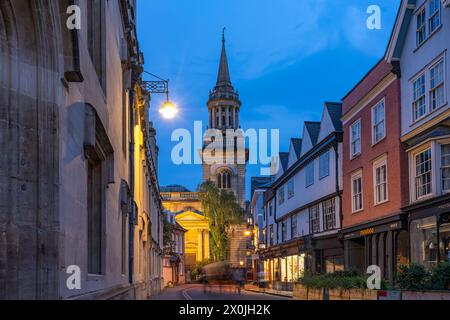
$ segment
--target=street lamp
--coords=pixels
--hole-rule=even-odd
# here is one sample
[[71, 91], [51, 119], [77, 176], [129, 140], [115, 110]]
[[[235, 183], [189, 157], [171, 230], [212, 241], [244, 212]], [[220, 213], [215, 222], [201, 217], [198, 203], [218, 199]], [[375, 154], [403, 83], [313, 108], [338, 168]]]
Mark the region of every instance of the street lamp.
[[142, 81], [144, 88], [151, 94], [166, 94], [166, 100], [160, 108], [159, 113], [166, 119], [173, 119], [177, 115], [178, 111], [177, 107], [174, 103], [170, 101], [169, 96], [169, 80], [163, 79], [149, 72], [145, 71], [143, 72], [157, 79], [153, 81]]

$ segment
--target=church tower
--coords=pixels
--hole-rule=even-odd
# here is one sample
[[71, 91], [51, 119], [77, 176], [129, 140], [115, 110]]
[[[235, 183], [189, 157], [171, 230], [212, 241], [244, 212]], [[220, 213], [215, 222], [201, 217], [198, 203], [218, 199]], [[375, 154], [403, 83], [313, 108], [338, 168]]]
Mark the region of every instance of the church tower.
[[[236, 144], [236, 138], [229, 141], [225, 140], [227, 130], [236, 130], [240, 129], [239, 115], [241, 107], [241, 103], [238, 92], [234, 88], [231, 82], [225, 46], [225, 38], [223, 34], [222, 39], [222, 48], [216, 85], [209, 95], [209, 99], [207, 104], [209, 115], [209, 128], [222, 131], [224, 145], [230, 143]], [[214, 181], [219, 189], [226, 189], [234, 192], [238, 202], [244, 210], [246, 204], [245, 197], [246, 193], [245, 188], [246, 164], [247, 159], [243, 162], [237, 160], [237, 149], [232, 147], [233, 151], [226, 151], [224, 146], [224, 159], [236, 159], [233, 161], [222, 161], [219, 163], [208, 164], [203, 161], [203, 181]], [[244, 150], [246, 158], [248, 153]], [[232, 152], [233, 154], [226, 153]], [[205, 144], [209, 143], [205, 141]]]

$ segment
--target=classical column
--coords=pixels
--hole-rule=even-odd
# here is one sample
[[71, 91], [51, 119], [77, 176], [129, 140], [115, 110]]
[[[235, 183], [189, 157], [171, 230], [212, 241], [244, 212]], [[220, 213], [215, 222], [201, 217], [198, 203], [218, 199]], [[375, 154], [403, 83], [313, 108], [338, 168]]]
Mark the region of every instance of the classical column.
[[222, 129], [222, 124], [223, 126], [222, 121], [222, 117], [223, 119], [222, 114], [222, 108], [220, 107], [218, 108], [219, 116], [219, 128]]
[[204, 244], [205, 242], [204, 251], [204, 255], [205, 259], [209, 259], [210, 257], [210, 251], [209, 236], [209, 232], [208, 230], [204, 230]]
[[203, 253], [203, 242], [202, 229], [197, 229], [198, 238], [197, 249], [197, 261], [202, 261], [204, 260]]
[[236, 129], [235, 121], [236, 117], [236, 110], [233, 106], [232, 111], [232, 122], [231, 126], [235, 129]]
[[229, 118], [230, 111], [230, 107], [226, 107], [226, 127], [229, 128], [230, 126], [231, 125], [229, 121], [230, 117]]

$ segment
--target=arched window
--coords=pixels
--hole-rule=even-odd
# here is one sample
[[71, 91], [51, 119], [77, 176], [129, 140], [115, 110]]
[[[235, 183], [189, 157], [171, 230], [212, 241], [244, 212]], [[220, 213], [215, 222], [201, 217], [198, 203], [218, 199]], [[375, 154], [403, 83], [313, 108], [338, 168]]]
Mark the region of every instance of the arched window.
[[224, 171], [220, 171], [217, 175], [217, 185], [219, 189], [231, 189], [231, 182], [232, 176], [230, 171], [228, 170], [222, 170]]

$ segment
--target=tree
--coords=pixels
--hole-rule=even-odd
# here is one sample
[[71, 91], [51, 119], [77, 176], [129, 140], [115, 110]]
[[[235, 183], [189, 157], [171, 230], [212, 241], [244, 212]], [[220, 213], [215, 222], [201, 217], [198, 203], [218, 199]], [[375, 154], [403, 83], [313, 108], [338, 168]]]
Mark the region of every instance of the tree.
[[210, 239], [211, 253], [213, 261], [224, 261], [229, 259], [229, 251], [228, 230], [231, 225], [241, 223], [244, 216], [244, 212], [237, 202], [234, 193], [226, 190], [219, 190], [211, 181], [207, 181], [199, 187], [199, 195], [203, 208], [205, 216], [209, 222], [210, 232]]
[[173, 239], [172, 235], [174, 231], [174, 227], [172, 223], [170, 223], [167, 216], [163, 218], [163, 240], [164, 254], [167, 255], [171, 255], [174, 253], [175, 249], [175, 242]]

